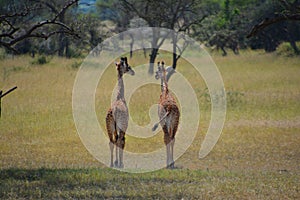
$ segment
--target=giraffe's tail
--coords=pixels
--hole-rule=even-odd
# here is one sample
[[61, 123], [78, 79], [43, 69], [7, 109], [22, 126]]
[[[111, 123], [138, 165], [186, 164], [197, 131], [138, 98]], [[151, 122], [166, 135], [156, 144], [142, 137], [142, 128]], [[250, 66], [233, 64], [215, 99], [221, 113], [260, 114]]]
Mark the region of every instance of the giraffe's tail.
[[153, 133], [158, 127], [159, 123], [163, 120], [168, 116], [169, 112], [168, 112], [158, 121], [160, 122], [155, 123], [152, 129]]

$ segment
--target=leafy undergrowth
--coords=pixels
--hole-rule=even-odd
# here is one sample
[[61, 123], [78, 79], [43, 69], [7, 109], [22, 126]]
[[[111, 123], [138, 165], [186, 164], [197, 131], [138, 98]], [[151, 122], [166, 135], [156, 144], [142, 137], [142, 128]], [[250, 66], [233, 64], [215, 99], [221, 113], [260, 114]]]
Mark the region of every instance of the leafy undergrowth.
[[0, 171], [0, 197], [3, 199], [103, 199], [299, 199], [299, 174], [293, 174], [283, 171], [275, 173], [262, 172], [258, 173], [250, 173], [248, 172], [240, 173], [213, 171], [187, 170], [178, 169], [174, 170], [162, 170], [150, 173], [140, 174], [135, 174], [125, 173], [110, 169], [43, 169], [32, 170], [10, 169]]

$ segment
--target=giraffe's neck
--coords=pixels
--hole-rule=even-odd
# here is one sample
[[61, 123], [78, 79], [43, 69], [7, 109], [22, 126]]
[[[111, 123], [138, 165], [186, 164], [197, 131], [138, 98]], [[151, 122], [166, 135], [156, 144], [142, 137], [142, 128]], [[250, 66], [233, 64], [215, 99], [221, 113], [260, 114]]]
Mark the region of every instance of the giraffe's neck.
[[117, 96], [117, 100], [124, 99], [124, 85], [123, 81], [122, 76], [120, 77], [119, 75], [118, 80], [118, 85]]
[[161, 90], [162, 94], [167, 95], [168, 93], [168, 86], [165, 75], [164, 77], [161, 78]]

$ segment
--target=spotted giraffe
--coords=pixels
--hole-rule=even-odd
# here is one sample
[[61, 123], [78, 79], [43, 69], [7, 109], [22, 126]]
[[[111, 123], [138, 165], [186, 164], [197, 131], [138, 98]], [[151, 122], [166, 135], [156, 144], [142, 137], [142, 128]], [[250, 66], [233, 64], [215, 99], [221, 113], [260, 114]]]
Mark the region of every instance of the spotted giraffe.
[[175, 137], [177, 130], [178, 127], [180, 114], [179, 109], [174, 98], [170, 92], [169, 92], [167, 79], [166, 77], [166, 73], [172, 73], [173, 68], [169, 67], [170, 68], [165, 69], [164, 65], [164, 61], [160, 66], [160, 62], [158, 62], [158, 70], [157, 70], [155, 78], [157, 79], [161, 78], [161, 92], [158, 109], [158, 115], [160, 120], [159, 122], [155, 124], [152, 130], [155, 131], [155, 130], [158, 126], [158, 124], [160, 124], [163, 130], [164, 134], [164, 142], [166, 146], [166, 150], [167, 156], [166, 162], [167, 168], [174, 168], [174, 164], [173, 153], [174, 149]]
[[[128, 125], [128, 121], [129, 117], [128, 110], [124, 95], [124, 90], [123, 75], [126, 73], [132, 75], [136, 74], [129, 65], [127, 61], [127, 57], [122, 57], [119, 63], [115, 63], [118, 74], [118, 81], [117, 98], [112, 104], [110, 108], [107, 113], [106, 120], [106, 126], [110, 142], [109, 143], [110, 150], [111, 156], [111, 162], [110, 166], [113, 167], [124, 168], [123, 159], [123, 152], [125, 145], [125, 135]], [[116, 159], [113, 164], [113, 150], [116, 145]]]

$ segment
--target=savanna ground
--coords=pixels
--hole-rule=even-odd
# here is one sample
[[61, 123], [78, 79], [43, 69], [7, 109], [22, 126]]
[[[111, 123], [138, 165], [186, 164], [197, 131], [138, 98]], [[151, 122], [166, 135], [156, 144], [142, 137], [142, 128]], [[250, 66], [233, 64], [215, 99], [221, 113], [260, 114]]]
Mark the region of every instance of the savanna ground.
[[[164, 169], [154, 172], [139, 174], [124, 173], [105, 167], [91, 156], [81, 142], [76, 130], [72, 114], [72, 88], [81, 59], [66, 59], [54, 57], [45, 65], [33, 64], [34, 59], [24, 56], [3, 59], [0, 63], [0, 88], [5, 91], [17, 84], [18, 89], [2, 99], [2, 116], [0, 120], [0, 198], [6, 199], [177, 199], [300, 199], [300, 193], [300, 59], [296, 57], [282, 57], [261, 52], [244, 51], [238, 56], [230, 55], [226, 57], [215, 55], [213, 57], [222, 75], [227, 93], [227, 115], [222, 135], [211, 153], [203, 159], [198, 160], [198, 152], [208, 127], [210, 118], [210, 102], [205, 83], [195, 74], [185, 61], [180, 60], [177, 70], [187, 76], [196, 92], [200, 105], [201, 112], [200, 127], [193, 143], [184, 155], [177, 160], [175, 170]], [[144, 111], [157, 102], [159, 95], [159, 86], [150, 85], [140, 88], [132, 97], [129, 106], [133, 119], [141, 125], [149, 123], [149, 117]], [[100, 124], [104, 127], [104, 117], [110, 103], [111, 93], [114, 84], [108, 83], [106, 79], [116, 83], [116, 70], [111, 66], [98, 88], [96, 95], [96, 106]], [[145, 151], [163, 145], [162, 133], [147, 142], [145, 140], [128, 137], [125, 148], [130, 151]], [[140, 54], [129, 60], [132, 66], [147, 62]], [[167, 63], [171, 63], [171, 57], [166, 55], [164, 59]], [[145, 142], [144, 148], [139, 148]]]

